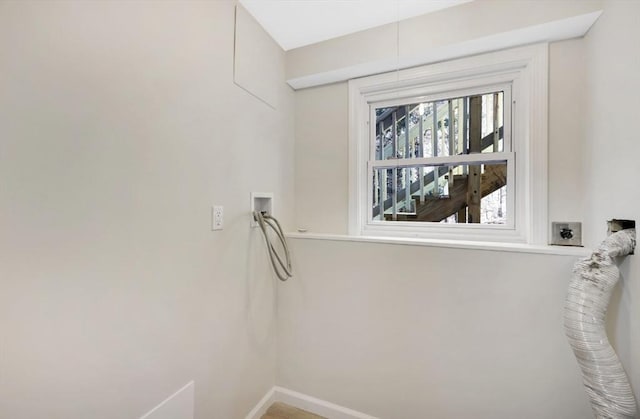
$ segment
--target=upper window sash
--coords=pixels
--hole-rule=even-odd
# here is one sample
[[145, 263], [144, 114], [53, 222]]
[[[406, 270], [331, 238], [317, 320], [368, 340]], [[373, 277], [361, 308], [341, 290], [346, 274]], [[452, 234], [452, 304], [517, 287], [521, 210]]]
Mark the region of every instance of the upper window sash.
[[[487, 80], [476, 80], [476, 85], [470, 82], [470, 87], [463, 89], [458, 89], [446, 92], [426, 93], [430, 91], [429, 86], [423, 86], [425, 93], [407, 97], [376, 101], [368, 101], [369, 107], [369, 157], [370, 160], [376, 160], [376, 109], [393, 107], [416, 103], [429, 103], [472, 96], [489, 94], [497, 92], [503, 92], [503, 151], [508, 152], [513, 151], [512, 142], [512, 107], [513, 103], [512, 90], [512, 82], [506, 82], [486, 85]], [[420, 90], [419, 87], [414, 90]]]

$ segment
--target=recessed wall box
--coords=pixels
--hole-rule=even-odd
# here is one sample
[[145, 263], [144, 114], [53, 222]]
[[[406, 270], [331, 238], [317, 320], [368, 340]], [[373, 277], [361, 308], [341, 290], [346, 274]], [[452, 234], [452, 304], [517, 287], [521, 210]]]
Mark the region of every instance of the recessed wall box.
[[635, 228], [635, 220], [617, 219], [613, 219], [608, 221], [607, 220], [608, 228], [608, 234], [611, 234], [621, 230]]
[[552, 245], [573, 246], [582, 246], [581, 222], [552, 222], [552, 234], [551, 243]]
[[257, 223], [253, 216], [254, 211], [263, 211], [269, 214], [273, 215], [273, 193], [263, 192], [252, 192], [250, 200], [251, 213], [250, 222], [251, 227], [258, 227]]

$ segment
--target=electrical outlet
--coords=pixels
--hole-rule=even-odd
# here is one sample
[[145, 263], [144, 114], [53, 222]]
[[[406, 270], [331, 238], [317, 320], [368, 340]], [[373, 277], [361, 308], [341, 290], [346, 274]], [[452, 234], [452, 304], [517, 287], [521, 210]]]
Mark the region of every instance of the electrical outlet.
[[223, 206], [213, 206], [212, 209], [212, 230], [222, 230], [223, 228], [223, 218], [224, 214], [223, 211]]

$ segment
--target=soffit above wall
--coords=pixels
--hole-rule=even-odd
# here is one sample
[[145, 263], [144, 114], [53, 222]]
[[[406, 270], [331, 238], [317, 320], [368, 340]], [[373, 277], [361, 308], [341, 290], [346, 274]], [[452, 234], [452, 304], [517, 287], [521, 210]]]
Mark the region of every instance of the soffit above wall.
[[569, 0], [560, 2], [543, 0], [523, 0], [511, 2], [491, 0], [477, 0], [456, 7], [355, 33], [287, 52], [287, 82], [292, 88], [297, 89], [344, 81], [354, 78], [406, 68], [534, 43], [556, 41], [584, 36], [602, 13], [602, 2], [595, 0]]
[[393, 22], [417, 16], [469, 2], [474, 0], [312, 0], [238, 0], [285, 51]]

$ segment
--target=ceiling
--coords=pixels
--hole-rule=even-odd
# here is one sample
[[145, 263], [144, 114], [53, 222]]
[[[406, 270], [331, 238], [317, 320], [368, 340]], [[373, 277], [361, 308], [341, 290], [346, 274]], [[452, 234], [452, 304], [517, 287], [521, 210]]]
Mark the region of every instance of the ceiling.
[[404, 19], [428, 13], [467, 2], [473, 0], [238, 0], [284, 50], [288, 50]]

